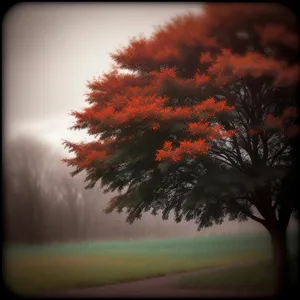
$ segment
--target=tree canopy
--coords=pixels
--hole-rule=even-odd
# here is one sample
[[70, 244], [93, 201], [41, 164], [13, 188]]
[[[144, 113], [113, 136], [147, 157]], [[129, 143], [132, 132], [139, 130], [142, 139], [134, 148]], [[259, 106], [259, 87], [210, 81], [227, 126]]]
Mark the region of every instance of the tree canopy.
[[[194, 219], [199, 224], [199, 228], [222, 222], [224, 216], [229, 214], [231, 218], [243, 220], [249, 217], [267, 226], [277, 221], [276, 210], [280, 208], [277, 195], [281, 185], [281, 179], [292, 162], [290, 140], [298, 134], [299, 127], [293, 123], [297, 115], [295, 104], [295, 90], [299, 77], [299, 66], [297, 58], [298, 40], [295, 16], [283, 6], [272, 4], [205, 4], [202, 13], [179, 16], [155, 31], [151, 38], [133, 38], [128, 46], [120, 49], [111, 55], [115, 65], [112, 71], [88, 83], [89, 92], [86, 100], [90, 105], [82, 111], [71, 112], [76, 119], [73, 129], [78, 130], [86, 129], [90, 135], [95, 135], [95, 141], [88, 143], [73, 143], [65, 140], [65, 146], [76, 155], [63, 161], [76, 168], [72, 175], [86, 170], [87, 188], [92, 188], [99, 180], [107, 191], [119, 190], [120, 194], [112, 199], [107, 211], [127, 209], [129, 222], [141, 217], [143, 211], [152, 210], [153, 214], [162, 209], [165, 219], [174, 208], [177, 221]], [[285, 224], [294, 208], [294, 203], [289, 201]], [[254, 215], [250, 209], [255, 206], [263, 218]]]

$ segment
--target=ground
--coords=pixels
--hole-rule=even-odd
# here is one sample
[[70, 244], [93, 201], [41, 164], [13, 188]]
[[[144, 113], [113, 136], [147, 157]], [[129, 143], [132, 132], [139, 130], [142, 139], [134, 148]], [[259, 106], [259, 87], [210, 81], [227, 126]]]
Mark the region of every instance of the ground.
[[217, 290], [207, 289], [183, 289], [179, 287], [178, 283], [182, 278], [184, 276], [195, 276], [209, 274], [215, 274], [223, 270], [230, 268], [230, 266], [223, 266], [221, 267], [214, 267], [200, 270], [177, 274], [163, 276], [161, 277], [127, 283], [115, 284], [99, 287], [68, 290], [55, 293], [49, 293], [38, 296], [54, 298], [77, 298], [75, 297], [82, 298], [117, 297], [139, 297], [143, 298], [147, 297], [156, 298], [165, 297], [188, 298], [211, 297], [259, 297], [272, 296], [272, 292], [265, 292], [246, 290], [223, 290], [215, 289]]
[[[51, 295], [63, 293], [65, 295], [95, 295], [95, 297], [109, 295], [145, 294], [145, 296], [157, 296], [168, 297], [174, 294], [178, 296], [187, 297], [207, 294], [232, 293], [242, 289], [242, 293], [251, 294], [253, 289], [261, 291], [259, 285], [270, 280], [272, 273], [270, 266], [270, 238], [266, 235], [245, 235], [241, 236], [221, 236], [132, 241], [122, 242], [97, 242], [35, 246], [4, 246], [4, 279], [7, 287], [12, 291], [20, 295]], [[259, 265], [251, 269], [244, 269], [246, 265], [238, 269], [227, 266], [250, 263], [258, 260]], [[290, 249], [295, 249], [294, 236], [290, 235]]]

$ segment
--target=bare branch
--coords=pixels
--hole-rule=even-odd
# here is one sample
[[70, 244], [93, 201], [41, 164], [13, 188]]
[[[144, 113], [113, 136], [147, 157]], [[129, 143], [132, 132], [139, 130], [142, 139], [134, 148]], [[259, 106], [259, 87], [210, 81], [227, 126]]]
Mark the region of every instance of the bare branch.
[[235, 150], [236, 150], [237, 154], [237, 159], [243, 169], [245, 167], [244, 162], [242, 158], [239, 146], [237, 140], [235, 136], [232, 137], [232, 138]]
[[[272, 159], [269, 165], [270, 167], [273, 166], [273, 165], [278, 157], [289, 147], [289, 144], [286, 144], [278, 150], [274, 155], [272, 158]], [[269, 159], [271, 159], [270, 157]]]
[[259, 223], [265, 226], [266, 222], [266, 220], [260, 218], [252, 214], [248, 213], [246, 213], [247, 216], [253, 220], [254, 220]]
[[224, 153], [225, 151], [223, 150], [219, 151], [216, 149], [212, 150], [213, 153], [220, 156], [221, 157], [228, 160], [231, 164], [231, 166], [236, 168], [240, 171], [244, 173], [245, 171], [242, 167], [235, 162], [228, 154]]

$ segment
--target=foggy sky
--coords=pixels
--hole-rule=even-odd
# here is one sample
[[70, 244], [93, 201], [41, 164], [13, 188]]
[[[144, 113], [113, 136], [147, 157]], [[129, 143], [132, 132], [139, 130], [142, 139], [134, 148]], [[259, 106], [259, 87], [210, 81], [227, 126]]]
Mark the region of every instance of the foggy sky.
[[162, 25], [176, 15], [189, 12], [196, 12], [201, 10], [201, 5], [194, 3], [167, 3], [163, 4], [151, 3], [132, 3], [128, 4], [116, 3], [109, 4], [101, 3], [22, 3], [14, 6], [6, 14], [3, 21], [3, 85], [5, 138], [9, 138], [23, 132], [32, 134], [38, 138], [46, 140], [59, 149], [63, 149], [61, 145], [61, 139], [69, 139], [76, 141], [88, 138], [85, 132], [71, 131], [67, 130], [75, 120], [68, 114], [73, 110], [79, 110], [86, 107], [85, 96], [87, 80], [92, 80], [94, 76], [98, 76], [109, 70], [112, 62], [109, 54], [119, 48], [128, 44], [131, 37], [143, 34], [149, 37], [157, 25]]

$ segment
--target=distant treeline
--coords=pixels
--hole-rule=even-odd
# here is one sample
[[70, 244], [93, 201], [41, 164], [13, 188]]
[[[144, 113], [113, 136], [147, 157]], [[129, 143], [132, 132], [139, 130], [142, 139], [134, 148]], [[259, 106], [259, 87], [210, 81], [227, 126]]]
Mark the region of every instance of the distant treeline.
[[84, 190], [84, 174], [73, 177], [68, 173], [72, 170], [60, 161], [63, 154], [53, 151], [49, 145], [30, 137], [24, 137], [8, 141], [4, 144], [4, 157], [3, 192], [5, 241], [11, 244], [40, 244], [62, 242], [102, 240], [124, 240], [140, 238], [151, 238], [221, 234], [228, 234], [264, 231], [263, 227], [253, 221], [239, 223], [235, 221], [231, 222], [226, 221], [220, 226], [214, 226], [197, 232], [197, 226], [192, 222], [175, 223], [171, 213], [169, 220], [165, 221], [159, 216], [153, 216], [149, 213], [145, 213], [141, 219], [131, 224], [125, 222], [126, 212], [119, 214], [115, 212], [106, 215], [103, 211], [113, 193], [105, 194], [99, 187], [89, 190]]
[[112, 194], [103, 194], [101, 189], [84, 190], [84, 176], [72, 178], [69, 174], [70, 170], [61, 161], [61, 156], [56, 152], [51, 151], [48, 145], [27, 137], [5, 143], [4, 151], [4, 207], [5, 229], [5, 241], [11, 243], [22, 243], [31, 244], [75, 241], [119, 239], [174, 236], [179, 235], [192, 235], [196, 233], [196, 225], [189, 223], [177, 224], [172, 221], [165, 222], [161, 218], [148, 215], [131, 225], [125, 222], [125, 214], [112, 213], [107, 215], [102, 211]]

